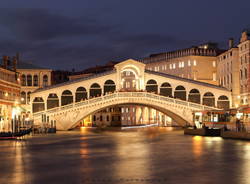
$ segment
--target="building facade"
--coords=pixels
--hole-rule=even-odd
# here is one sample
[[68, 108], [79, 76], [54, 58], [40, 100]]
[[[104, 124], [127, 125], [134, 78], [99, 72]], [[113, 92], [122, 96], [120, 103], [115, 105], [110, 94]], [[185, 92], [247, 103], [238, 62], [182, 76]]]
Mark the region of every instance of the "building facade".
[[18, 71], [20, 77], [21, 91], [20, 95], [21, 97], [21, 103], [22, 107], [26, 109], [29, 112], [31, 112], [30, 99], [30, 94], [34, 91], [40, 88], [46, 87], [51, 85], [51, 73], [52, 71], [53, 70], [40, 67], [27, 62], [18, 61], [17, 64], [17, 73]]
[[217, 72], [218, 77], [219, 85], [225, 87], [229, 90], [232, 91], [232, 106], [237, 108], [240, 104], [239, 96], [240, 94], [240, 78], [239, 72], [240, 74], [239, 55], [239, 51], [238, 47], [236, 47], [235, 48], [233, 39], [229, 39], [229, 49], [221, 54], [217, 57], [217, 61], [218, 65]]
[[12, 127], [11, 120], [16, 119], [20, 118], [21, 111], [19, 107], [20, 99], [20, 81], [18, 75], [16, 71], [16, 58], [14, 58], [12, 62], [7, 56], [3, 56], [3, 63], [1, 67], [0, 65], [0, 132], [5, 132], [12, 131]]
[[199, 81], [217, 85], [218, 84], [217, 77], [217, 55], [224, 51], [217, 48], [217, 44], [211, 43], [193, 47], [187, 49], [177, 50], [176, 51], [150, 55], [150, 57], [142, 59], [142, 62], [146, 63], [146, 69], [153, 71], [165, 73], [185, 78]]
[[240, 42], [238, 45], [239, 53], [239, 64], [240, 72], [239, 70], [240, 78], [240, 99], [241, 105], [248, 105], [250, 100], [250, 78], [249, 74], [250, 64], [250, 41], [249, 39], [250, 33], [249, 31], [243, 31], [241, 35]]

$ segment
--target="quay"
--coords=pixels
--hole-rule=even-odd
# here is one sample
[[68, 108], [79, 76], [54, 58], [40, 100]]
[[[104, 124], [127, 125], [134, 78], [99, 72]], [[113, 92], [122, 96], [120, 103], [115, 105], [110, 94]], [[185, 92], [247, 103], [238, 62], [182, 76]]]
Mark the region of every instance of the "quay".
[[216, 129], [202, 128], [198, 129], [188, 128], [184, 128], [184, 135], [202, 136], [210, 136], [221, 137], [225, 139], [233, 139], [246, 140], [250, 140], [250, 133], [245, 131], [239, 131], [225, 130], [221, 128], [222, 129]]

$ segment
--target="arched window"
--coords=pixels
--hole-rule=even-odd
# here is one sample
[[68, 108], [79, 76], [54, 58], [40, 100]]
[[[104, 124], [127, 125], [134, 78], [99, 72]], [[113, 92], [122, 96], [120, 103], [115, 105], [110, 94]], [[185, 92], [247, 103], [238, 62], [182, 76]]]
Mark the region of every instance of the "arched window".
[[32, 86], [32, 76], [31, 75], [27, 75], [27, 86]]
[[26, 76], [23, 74], [21, 77], [21, 84], [22, 86], [26, 86]]
[[79, 101], [83, 100], [87, 99], [87, 92], [85, 88], [83, 87], [78, 87], [76, 91], [75, 101], [77, 102], [81, 102]]
[[48, 77], [49, 76], [45, 75], [43, 77], [43, 87], [49, 86], [48, 85]]
[[200, 105], [200, 94], [199, 90], [195, 89], [191, 89], [193, 90], [190, 90], [188, 97], [188, 101], [195, 103], [199, 103]]
[[228, 108], [229, 110], [230, 104], [229, 100], [227, 96], [222, 95], [222, 96], [219, 97], [217, 103], [218, 108], [227, 110]]
[[38, 86], [38, 77], [39, 76], [35, 75], [33, 77], [33, 86]]
[[113, 80], [107, 80], [104, 84], [104, 94], [108, 93], [112, 93], [116, 90], [116, 86]]
[[21, 94], [21, 104], [26, 104], [26, 92], [22, 91]]
[[102, 92], [100, 85], [96, 83], [95, 83], [91, 85], [90, 90], [90, 97], [96, 97], [101, 96]]
[[30, 95], [31, 93], [30, 90], [27, 94], [27, 102], [29, 105], [30, 101]]
[[148, 81], [147, 82], [146, 87], [146, 91], [149, 92], [153, 92], [157, 94], [158, 92], [158, 86], [156, 81], [152, 79]]
[[173, 97], [172, 94], [172, 88], [170, 84], [166, 82], [162, 84], [160, 88], [160, 95], [171, 97]]
[[248, 72], [246, 68], [243, 70], [245, 70], [245, 74], [243, 75], [245, 75], [245, 79], [249, 78], [248, 77]]
[[71, 91], [67, 90], [66, 90], [64, 91], [63, 92], [61, 98], [61, 104], [62, 106], [73, 103], [73, 96]]
[[215, 106], [215, 98], [213, 94], [214, 93], [208, 92], [204, 94], [203, 97], [203, 105], [211, 106]]
[[178, 86], [175, 88], [174, 97], [175, 98], [183, 100], [186, 100], [186, 91], [184, 87], [182, 86]]
[[58, 94], [52, 93], [50, 93], [47, 99], [47, 109], [49, 109], [54, 108], [59, 106], [59, 99], [57, 95]]

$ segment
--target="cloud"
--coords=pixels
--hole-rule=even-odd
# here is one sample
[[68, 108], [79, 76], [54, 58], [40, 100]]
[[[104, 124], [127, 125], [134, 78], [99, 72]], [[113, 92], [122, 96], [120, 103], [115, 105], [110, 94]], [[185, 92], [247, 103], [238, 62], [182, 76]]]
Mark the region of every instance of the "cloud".
[[99, 22], [97, 20], [87, 16], [77, 17], [72, 17], [61, 14], [57, 14], [45, 9], [23, 9], [0, 9], [0, 25], [6, 28], [15, 36], [25, 39], [33, 41], [42, 40], [47, 40], [64, 37], [86, 36], [93, 35], [103, 34], [111, 31], [111, 27], [110, 27]]
[[[194, 42], [177, 38], [169, 34], [156, 33], [149, 33], [142, 29], [140, 33], [131, 32], [122, 25], [118, 23], [113, 23], [106, 21], [101, 21], [96, 17], [89, 16], [83, 13], [81, 17], [75, 17], [64, 14], [57, 14], [45, 9], [0, 9], [0, 29], [0, 40], [0, 54], [14, 54], [19, 51], [23, 60], [33, 60], [34, 64], [55, 69], [67, 69], [76, 68], [76, 70], [81, 70], [91, 66], [103, 64], [109, 61], [120, 61], [129, 58], [140, 58], [156, 52], [161, 52], [178, 48], [189, 47]], [[5, 30], [5, 34], [1, 34], [1, 30]], [[9, 30], [7, 37], [6, 30]]]

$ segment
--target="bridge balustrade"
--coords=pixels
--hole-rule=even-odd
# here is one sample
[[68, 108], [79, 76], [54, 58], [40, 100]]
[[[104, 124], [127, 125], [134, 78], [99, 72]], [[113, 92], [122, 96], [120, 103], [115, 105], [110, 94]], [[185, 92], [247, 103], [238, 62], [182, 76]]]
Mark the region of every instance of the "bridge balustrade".
[[78, 102], [77, 102], [63, 106], [53, 108], [46, 111], [42, 111], [34, 113], [32, 114], [35, 116], [41, 115], [42, 114], [46, 112], [47, 113], [53, 113], [66, 110], [71, 108], [84, 106], [89, 104], [93, 104], [98, 102], [102, 102], [106, 100], [110, 100], [116, 98], [132, 97], [133, 98], [141, 97], [145, 97], [149, 98], [153, 100], [157, 100], [169, 102], [177, 104], [182, 105], [189, 107], [203, 110], [205, 109], [209, 110], [216, 109], [218, 108], [203, 105], [178, 99], [176, 99], [169, 97], [163, 96], [156, 94], [145, 92], [116, 92], [114, 93], [102, 96], [97, 97], [90, 99]]

